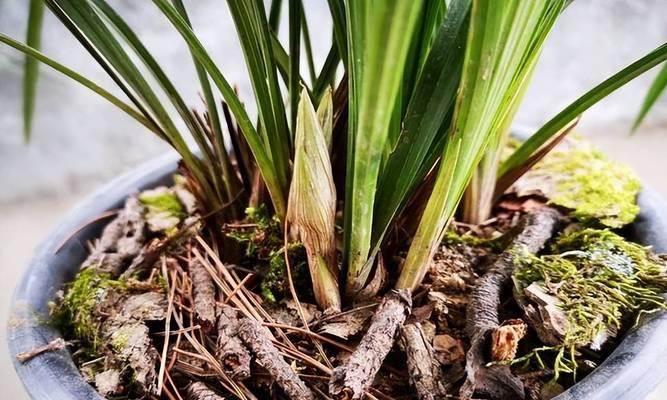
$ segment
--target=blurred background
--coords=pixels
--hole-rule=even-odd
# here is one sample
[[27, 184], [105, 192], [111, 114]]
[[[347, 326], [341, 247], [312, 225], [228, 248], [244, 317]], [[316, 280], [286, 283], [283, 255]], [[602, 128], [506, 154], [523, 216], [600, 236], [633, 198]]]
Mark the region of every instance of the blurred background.
[[[4, 276], [0, 283], [0, 385], [3, 389], [3, 398], [22, 400], [26, 397], [9, 361], [5, 337], [8, 304], [13, 288], [36, 245], [67, 211], [90, 192], [110, 179], [137, 166], [146, 160], [169, 151], [165, 145], [132, 120], [83, 88], [47, 68], [42, 68], [32, 139], [29, 145], [24, 144], [22, 132], [21, 93], [22, 55], [0, 45], [0, 264]], [[577, 0], [566, 10], [548, 39], [533, 81], [517, 119], [518, 126], [537, 127], [597, 83], [667, 40], [667, 0]], [[586, 113], [577, 130], [591, 139], [614, 158], [633, 167], [646, 182], [667, 197], [667, 155], [667, 97], [661, 99], [639, 130], [630, 137], [630, 127], [648, 87], [656, 73], [655, 69], [627, 85]], [[188, 51], [172, 28], [149, 1], [109, 0], [111, 4], [124, 16], [161, 63], [191, 105], [199, 105], [196, 77]], [[194, 27], [230, 82], [236, 83], [245, 98], [251, 99], [251, 88], [244, 78], [245, 66], [224, 0], [191, 0], [186, 2]], [[110, 89], [110, 81], [55, 18], [46, 14], [42, 41], [44, 53]], [[326, 2], [322, 0], [307, 0], [305, 5], [313, 40], [315, 58], [319, 67], [325, 58], [331, 29]], [[0, 0], [0, 31], [21, 40], [24, 36], [28, 2], [24, 0]], [[667, 399], [667, 384], [663, 384], [649, 399]]]

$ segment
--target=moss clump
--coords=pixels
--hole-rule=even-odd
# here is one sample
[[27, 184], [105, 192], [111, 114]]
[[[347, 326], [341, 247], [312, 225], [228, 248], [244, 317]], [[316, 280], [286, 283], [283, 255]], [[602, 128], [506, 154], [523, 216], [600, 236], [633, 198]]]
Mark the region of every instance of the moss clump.
[[[287, 265], [285, 261], [284, 247], [273, 252], [269, 259], [268, 267], [260, 285], [260, 293], [265, 300], [270, 303], [274, 303], [285, 296], [289, 295], [290, 291], [287, 273]], [[290, 262], [292, 277], [297, 287], [308, 287], [307, 265], [306, 261], [305, 248], [299, 243], [289, 245], [287, 250], [290, 258]]]
[[[274, 303], [291, 294], [287, 277], [287, 266], [285, 260], [285, 253], [283, 231], [280, 221], [269, 213], [265, 205], [257, 207], [247, 207], [246, 212], [246, 217], [241, 224], [231, 225], [225, 229], [225, 234], [245, 247], [244, 264], [256, 268], [263, 278], [259, 286], [259, 292], [263, 299], [270, 303]], [[308, 275], [305, 248], [299, 243], [289, 244], [287, 250], [289, 255], [292, 277], [296, 286], [306, 288], [311, 286]], [[303, 293], [299, 295], [308, 295]]]
[[117, 351], [121, 351], [127, 347], [129, 343], [129, 333], [127, 327], [122, 327], [114, 333], [111, 342], [112, 347]]
[[487, 249], [493, 252], [503, 251], [507, 245], [507, 235], [500, 235], [493, 237], [481, 237], [470, 233], [460, 234], [454, 229], [451, 228], [446, 231], [443, 239], [442, 240], [442, 244], [448, 246], [457, 246], [461, 245], [479, 248]]
[[608, 227], [617, 228], [632, 222], [640, 211], [636, 203], [636, 197], [641, 187], [640, 182], [632, 170], [625, 166], [610, 160], [600, 151], [587, 142], [580, 139], [575, 141], [571, 149], [553, 151], [524, 176], [517, 184], [519, 192], [541, 191], [550, 199], [550, 203], [572, 210], [571, 215], [584, 223], [594, 226], [600, 224]]
[[585, 229], [560, 235], [551, 250], [555, 254], [538, 257], [533, 255], [516, 255], [517, 267], [513, 276], [520, 292], [535, 281], [550, 295], [554, 296], [567, 318], [567, 329], [561, 345], [536, 349], [516, 362], [536, 357], [540, 363], [539, 352], [548, 350], [556, 353], [554, 369], [557, 378], [560, 372], [576, 373], [577, 364], [575, 359], [576, 349], [593, 345], [608, 335], [613, 335], [621, 329], [626, 321], [638, 316], [667, 308], [661, 295], [667, 288], [667, 268], [650, 253], [649, 249], [628, 241], [609, 230]]
[[100, 322], [95, 310], [104, 299], [109, 289], [124, 289], [126, 285], [122, 281], [111, 279], [109, 274], [99, 274], [91, 267], [80, 271], [70, 285], [66, 293], [52, 312], [52, 320], [58, 329], [69, 337], [75, 337], [91, 348], [93, 352], [97, 352], [99, 327]]
[[142, 193], [138, 197], [140, 201], [148, 210], [148, 214], [160, 214], [164, 213], [171, 217], [175, 217], [180, 219], [184, 217], [185, 213], [183, 207], [175, 194], [170, 190], [159, 191], [155, 190], [150, 190]]
[[283, 244], [282, 230], [280, 222], [277, 218], [271, 216], [264, 205], [257, 207], [250, 207], [246, 208], [246, 217], [243, 221], [240, 228], [231, 228], [226, 230], [225, 234], [239, 243], [245, 246], [245, 256], [249, 261], [258, 260], [268, 260], [271, 256], [273, 252], [281, 248]]

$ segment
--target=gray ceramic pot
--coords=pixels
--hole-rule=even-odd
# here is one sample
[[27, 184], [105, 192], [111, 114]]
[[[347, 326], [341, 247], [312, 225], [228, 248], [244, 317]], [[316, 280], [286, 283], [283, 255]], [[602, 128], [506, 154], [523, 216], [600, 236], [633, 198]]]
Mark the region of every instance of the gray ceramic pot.
[[[176, 157], [168, 156], [149, 162], [136, 170], [111, 182], [74, 209], [37, 249], [13, 296], [8, 331], [9, 349], [17, 372], [31, 398], [61, 400], [89, 400], [101, 398], [80, 375], [67, 350], [44, 353], [23, 364], [16, 361], [14, 355], [41, 346], [58, 337], [59, 333], [45, 323], [48, 316], [48, 302], [54, 298], [55, 292], [74, 277], [86, 254], [83, 243], [98, 236], [106, 221], [89, 223], [105, 211], [121, 206], [128, 195], [142, 189], [168, 183], [176, 165]], [[635, 400], [644, 398], [665, 376], [667, 353], [667, 312], [654, 316], [629, 333], [611, 355], [591, 374], [556, 399], [563, 400], [600, 399], [609, 400]], [[653, 246], [657, 252], [667, 252], [667, 205], [655, 192], [645, 188], [638, 198], [642, 213], [633, 226], [634, 235], [639, 242]]]

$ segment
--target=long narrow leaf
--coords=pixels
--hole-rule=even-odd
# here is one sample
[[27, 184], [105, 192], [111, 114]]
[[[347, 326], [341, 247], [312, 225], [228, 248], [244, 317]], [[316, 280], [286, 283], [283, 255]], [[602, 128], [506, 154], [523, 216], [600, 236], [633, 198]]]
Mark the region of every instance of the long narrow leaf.
[[328, 53], [321, 71], [313, 85], [312, 95], [316, 102], [319, 100], [327, 87], [333, 86], [337, 67], [341, 61], [337, 46], [333, 44]]
[[346, 11], [345, 5], [343, 0], [327, 0], [332, 18], [333, 26], [333, 32], [334, 40], [341, 58], [345, 65], [347, 62], [347, 34]]
[[639, 127], [647, 114], [667, 87], [667, 62], [660, 71], [653, 82], [646, 95], [632, 128], [633, 131]]
[[304, 6], [302, 0], [298, 0], [301, 4], [300, 3], [301, 31], [303, 36], [303, 40], [307, 64], [309, 72], [311, 85], [312, 83], [313, 85], [317, 78], [315, 68], [312, 48], [310, 32], [305, 12]]
[[[24, 129], [24, 138], [26, 142], [30, 139], [33, 116], [35, 106], [39, 64], [38, 60], [30, 56], [26, 56], [24, 65], [23, 86], [23, 107]], [[30, 0], [27, 31], [26, 36], [26, 45], [37, 50], [41, 49], [41, 35], [44, 12], [44, 2], [41, 0]]]
[[643, 73], [667, 60], [667, 43], [658, 47], [651, 52], [612, 76], [595, 87], [576, 100], [560, 112], [545, 124], [518, 148], [500, 167], [499, 172], [500, 176], [524, 163], [536, 151], [553, 136], [582, 113], [608, 95]]
[[373, 242], [376, 247], [381, 242], [391, 223], [435, 161], [442, 153], [443, 138], [449, 125], [458, 89], [464, 56], [470, 6], [471, 0], [454, 0], [451, 5], [447, 18], [439, 29], [408, 108], [401, 133], [396, 147], [389, 157], [380, 181], [376, 203]]
[[348, 237], [345, 251], [348, 256], [347, 289], [349, 293], [355, 293], [363, 287], [371, 270], [366, 265], [370, 251], [373, 220], [373, 210], [381, 163], [393, 116], [390, 110], [394, 109], [402, 80], [407, 54], [421, 6], [421, 2], [379, 0], [375, 1], [353, 1], [349, 3], [348, 16], [350, 41], [355, 47], [349, 49], [351, 60], [351, 110], [350, 127], [351, 135], [348, 140], [348, 157], [352, 164], [348, 164], [348, 177], [346, 193], [346, 214], [350, 217], [345, 228]]
[[0, 33], [0, 42], [1, 42], [48, 66], [94, 92], [121, 110], [159, 136], [162, 135], [158, 127], [151, 122], [146, 117], [131, 106], [118, 98], [95, 83], [74, 71], [50, 58], [38, 51], [9, 37], [4, 34]]
[[300, 0], [289, 0], [289, 64], [288, 87], [288, 93], [290, 109], [290, 126], [293, 133], [296, 125], [299, 100], [300, 63], [301, 43], [300, 39], [301, 35], [302, 7]]
[[[215, 148], [224, 177], [223, 181], [226, 189], [226, 193], [225, 204], [235, 198], [240, 190], [240, 183], [234, 170], [225, 147], [224, 142], [220, 118], [217, 107], [217, 102], [213, 94], [208, 75], [197, 59], [193, 55], [193, 60], [200, 83], [207, 109], [211, 128], [213, 132], [214, 136], [213, 144]], [[172, 0], [174, 6], [188, 25], [192, 28], [186, 9], [181, 0]], [[233, 216], [238, 218], [238, 215]]]
[[264, 147], [264, 142], [253, 125], [243, 105], [231, 86], [213, 61], [196, 36], [174, 8], [165, 0], [152, 0], [180, 33], [192, 51], [193, 55], [198, 59], [220, 91], [236, 120], [253, 154], [271, 196], [277, 214], [282, 220], [286, 211], [286, 183], [280, 179], [275, 166]]
[[499, 2], [491, 0], [474, 0], [473, 5], [461, 85], [461, 94], [458, 99], [453, 125], [450, 130], [432, 194], [428, 201], [406, 259], [396, 287], [413, 289], [420, 283], [437, 248], [447, 225], [452, 217], [467, 185], [484, 152], [486, 145], [499, 133], [496, 128], [501, 125], [514, 110], [515, 87], [529, 74], [532, 66], [531, 60], [539, 49], [536, 45], [544, 32], [552, 26], [565, 1], [539, 0], [527, 2], [516, 0]]
[[273, 53], [269, 28], [262, 0], [228, 0], [228, 4], [238, 35], [245, 58], [248, 71], [253, 88], [261, 122], [261, 128], [260, 133], [264, 136], [265, 148], [274, 164], [275, 172], [282, 186], [286, 188], [287, 178], [289, 174], [289, 163], [291, 142], [285, 110], [277, 77], [275, 57]]
[[282, 0], [272, 0], [270, 5], [269, 18], [269, 25], [274, 33], [277, 33], [279, 28], [281, 14], [282, 8]]

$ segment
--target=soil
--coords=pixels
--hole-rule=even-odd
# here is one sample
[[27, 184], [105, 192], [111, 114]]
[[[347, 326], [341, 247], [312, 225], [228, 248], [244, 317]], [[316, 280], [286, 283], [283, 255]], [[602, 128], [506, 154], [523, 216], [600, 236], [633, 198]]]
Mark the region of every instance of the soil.
[[[541, 257], [560, 233], [579, 228], [567, 224], [567, 210], [548, 207], [542, 195], [506, 195], [497, 204], [493, 219], [478, 227], [453, 223], [431, 265], [421, 286], [413, 293], [389, 290], [400, 268], [402, 248], [377, 270], [373, 293], [380, 293], [355, 304], [345, 304], [341, 312], [325, 313], [318, 309], [310, 286], [305, 250], [294, 244], [285, 251], [280, 225], [262, 207], [250, 211], [246, 219], [214, 230], [201, 219], [195, 207], [184, 202], [183, 188], [163, 188], [151, 192], [151, 203], [142, 202], [142, 195], [129, 197], [125, 207], [94, 243], [78, 277], [65, 289], [52, 312], [65, 340], [23, 355], [27, 361], [34, 354], [68, 345], [83, 376], [107, 398], [191, 399], [357, 399], [531, 398], [544, 399], [554, 397], [591, 371], [608, 353], [634, 317], [618, 308], [624, 324], [609, 329], [609, 335], [597, 346], [582, 342], [569, 353], [558, 352], [569, 333], [562, 298], [555, 296], [557, 282], [533, 283], [517, 293], [516, 270], [527, 256]], [[286, 267], [290, 265], [298, 300], [291, 297]], [[667, 287], [663, 264], [663, 268], [652, 288]], [[223, 236], [237, 244], [223, 248], [213, 239]], [[184, 207], [174, 207], [176, 198]]]

